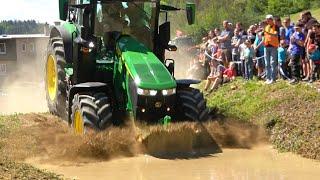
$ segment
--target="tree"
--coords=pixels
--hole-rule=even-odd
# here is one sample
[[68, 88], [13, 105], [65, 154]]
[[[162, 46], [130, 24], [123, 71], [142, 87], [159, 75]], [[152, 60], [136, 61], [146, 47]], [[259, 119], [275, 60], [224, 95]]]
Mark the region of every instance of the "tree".
[[38, 34], [43, 33], [43, 30], [44, 24], [38, 23], [34, 20], [28, 20], [22, 21], [18, 20], [12, 21], [14, 20], [9, 20], [7, 21], [1, 21], [0, 24], [0, 34]]

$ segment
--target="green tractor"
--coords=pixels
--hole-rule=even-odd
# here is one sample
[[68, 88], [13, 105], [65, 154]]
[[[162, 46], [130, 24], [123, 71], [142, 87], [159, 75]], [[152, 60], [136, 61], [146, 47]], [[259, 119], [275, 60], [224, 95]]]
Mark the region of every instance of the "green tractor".
[[[175, 80], [174, 75], [174, 60], [165, 58], [165, 50], [174, 51], [177, 47], [167, 44], [170, 40], [170, 23], [167, 19], [167, 12], [181, 10], [170, 6], [160, 4], [160, 0], [132, 0], [128, 1], [108, 0], [59, 0], [61, 24], [53, 27], [50, 32], [50, 39], [47, 51], [45, 70], [46, 95], [49, 111], [67, 120], [76, 133], [83, 134], [89, 128], [99, 131], [104, 129], [112, 124], [116, 124], [128, 116], [134, 119], [144, 119], [151, 121], [168, 118], [196, 121], [202, 121], [208, 118], [208, 110], [202, 92], [189, 86], [200, 82], [193, 80]], [[194, 22], [195, 14], [195, 5], [187, 2], [186, 8], [189, 25]], [[165, 22], [159, 25], [161, 21]]]

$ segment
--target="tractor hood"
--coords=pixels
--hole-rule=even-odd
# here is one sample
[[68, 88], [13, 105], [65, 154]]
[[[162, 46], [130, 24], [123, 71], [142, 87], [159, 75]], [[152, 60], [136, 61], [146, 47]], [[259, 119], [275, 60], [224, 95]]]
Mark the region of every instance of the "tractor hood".
[[153, 52], [148, 49], [145, 45], [139, 42], [135, 39], [129, 36], [122, 36], [117, 43], [117, 54], [121, 54], [121, 60], [125, 65], [128, 71], [132, 77], [139, 88], [148, 89], [153, 89], [157, 90], [174, 88], [176, 87], [176, 83], [174, 79], [162, 62], [155, 56]]

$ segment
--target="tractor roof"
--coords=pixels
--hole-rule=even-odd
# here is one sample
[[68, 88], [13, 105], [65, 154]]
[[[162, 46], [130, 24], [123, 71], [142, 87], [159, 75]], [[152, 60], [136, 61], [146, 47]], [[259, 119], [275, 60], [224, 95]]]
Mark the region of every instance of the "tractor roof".
[[160, 0], [100, 0], [103, 2], [160, 2]]

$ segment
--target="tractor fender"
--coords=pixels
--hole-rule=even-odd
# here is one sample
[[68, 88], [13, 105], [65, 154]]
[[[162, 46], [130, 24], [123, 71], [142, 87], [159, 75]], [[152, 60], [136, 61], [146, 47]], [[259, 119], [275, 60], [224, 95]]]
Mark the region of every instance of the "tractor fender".
[[56, 26], [52, 28], [50, 32], [50, 39], [56, 37], [61, 37], [63, 40], [64, 49], [65, 55], [65, 59], [67, 63], [72, 63], [72, 51], [73, 53], [72, 33], [71, 33], [68, 31], [62, 26]]
[[98, 82], [85, 82], [87, 83], [82, 83], [71, 86], [68, 93], [68, 106], [67, 104], [68, 110], [67, 108], [68, 114], [68, 119], [69, 123], [71, 123], [71, 119], [72, 103], [73, 98], [75, 94], [80, 93], [97, 92], [107, 92], [108, 90], [108, 85], [104, 83]]
[[199, 80], [189, 79], [178, 79], [180, 80], [176, 80], [177, 88], [178, 89], [182, 88], [181, 89], [190, 87], [191, 84], [198, 84], [202, 81]]

